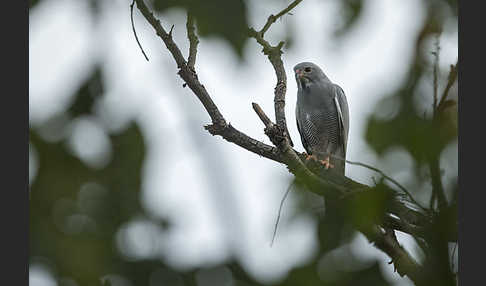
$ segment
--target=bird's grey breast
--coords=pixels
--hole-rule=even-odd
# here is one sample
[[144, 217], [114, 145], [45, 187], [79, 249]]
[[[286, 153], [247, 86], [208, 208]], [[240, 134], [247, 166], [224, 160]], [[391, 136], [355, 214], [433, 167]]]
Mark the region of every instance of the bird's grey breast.
[[310, 147], [317, 145], [327, 145], [327, 142], [337, 144], [338, 142], [338, 121], [339, 119], [336, 108], [334, 104], [334, 96], [332, 84], [320, 84], [311, 86], [308, 90], [298, 90], [297, 106], [297, 110], [299, 125], [301, 125], [303, 134], [307, 141]]

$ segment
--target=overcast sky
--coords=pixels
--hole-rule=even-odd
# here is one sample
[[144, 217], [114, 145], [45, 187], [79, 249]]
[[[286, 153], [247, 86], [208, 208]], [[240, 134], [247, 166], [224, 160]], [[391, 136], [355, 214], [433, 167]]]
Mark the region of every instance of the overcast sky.
[[[311, 259], [317, 245], [315, 221], [311, 217], [299, 216], [290, 220], [296, 206], [291, 195], [285, 204], [276, 242], [273, 247], [269, 246], [280, 200], [292, 178], [284, 166], [257, 156], [206, 132], [202, 127], [211, 121], [196, 98], [177, 75], [175, 63], [159, 38], [136, 10], [134, 17], [139, 38], [151, 61], [146, 63], [135, 41], [131, 29], [128, 0], [104, 1], [99, 23], [92, 23], [86, 1], [66, 0], [45, 0], [29, 13], [29, 94], [30, 124], [36, 125], [64, 109], [70, 102], [72, 94], [92, 71], [94, 62], [102, 61], [106, 83], [106, 95], [97, 107], [97, 116], [75, 121], [69, 134], [69, 146], [89, 164], [100, 167], [110, 159], [110, 147], [106, 132], [120, 130], [129, 120], [134, 119], [141, 124], [148, 145], [147, 155], [143, 170], [143, 205], [152, 216], [168, 217], [175, 226], [165, 233], [143, 218], [130, 223], [120, 232], [127, 257], [141, 258], [157, 254], [166, 262], [182, 269], [203, 264], [220, 263], [231, 254], [236, 254], [245, 268], [261, 281], [276, 281], [284, 278], [288, 270]], [[293, 47], [285, 52], [283, 57], [288, 79], [286, 114], [290, 133], [297, 150], [303, 151], [295, 122], [296, 85], [291, 68], [301, 61], [311, 61], [319, 65], [331, 80], [343, 88], [347, 97], [350, 113], [350, 129], [347, 159], [380, 166], [391, 160], [398, 161], [390, 174], [400, 181], [406, 181], [412, 160], [406, 152], [397, 150], [380, 161], [364, 141], [365, 119], [374, 109], [377, 102], [400, 85], [412, 56], [411, 42], [424, 17], [421, 1], [368, 0], [355, 29], [339, 41], [333, 41], [332, 34], [340, 17], [337, 1], [305, 0], [292, 13], [274, 24], [267, 35], [274, 44], [283, 38], [286, 23], [295, 25], [296, 36]], [[263, 126], [251, 108], [251, 102], [257, 102], [272, 119], [275, 76], [271, 65], [253, 40], [248, 41], [244, 51], [247, 62], [240, 63], [226, 43], [219, 39], [203, 38], [200, 43], [196, 66], [200, 79], [227, 120], [242, 132], [270, 144], [263, 132]], [[364, 260], [379, 258], [387, 279], [401, 285], [410, 285], [410, 281], [395, 274], [387, 256], [370, 245], [361, 234], [348, 247]], [[447, 23], [441, 39], [441, 67], [446, 68], [457, 61], [457, 23]], [[173, 23], [175, 40], [185, 55], [188, 47], [185, 31], [185, 13], [181, 10], [170, 10], [159, 17], [167, 29]], [[261, 27], [269, 15], [285, 7], [288, 1], [251, 1], [249, 22], [257, 28]], [[348, 166], [345, 175], [364, 183], [371, 183], [371, 173], [358, 167]], [[49, 285], [49, 277], [38, 268], [31, 268], [30, 280], [38, 285]], [[452, 154], [446, 163], [450, 175], [457, 171], [457, 146], [453, 144], [445, 151]], [[416, 255], [412, 240], [405, 235], [399, 234], [400, 241]], [[154, 242], [149, 238], [153, 235], [159, 238]]]

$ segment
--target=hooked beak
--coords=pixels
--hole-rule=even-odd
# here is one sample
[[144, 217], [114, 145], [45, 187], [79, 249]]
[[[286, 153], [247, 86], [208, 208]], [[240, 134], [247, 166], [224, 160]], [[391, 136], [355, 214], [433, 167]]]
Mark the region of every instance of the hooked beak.
[[308, 85], [309, 81], [310, 81], [308, 77], [304, 74], [304, 70], [302, 69], [296, 69], [295, 71], [295, 75], [298, 83], [304, 88]]
[[295, 72], [296, 79], [298, 84], [299, 88], [306, 89], [308, 88], [311, 82], [309, 78], [304, 74], [304, 70], [302, 69], [296, 69]]
[[302, 77], [304, 73], [302, 69], [297, 69], [295, 72], [297, 78], [300, 78], [298, 79], [302, 78]]

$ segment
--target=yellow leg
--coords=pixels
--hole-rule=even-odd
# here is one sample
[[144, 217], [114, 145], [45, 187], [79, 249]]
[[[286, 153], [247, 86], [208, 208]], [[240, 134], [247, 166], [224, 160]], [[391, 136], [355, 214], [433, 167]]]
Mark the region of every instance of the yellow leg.
[[325, 164], [325, 169], [334, 168], [334, 165], [330, 163], [330, 158], [329, 156], [324, 160], [320, 160], [320, 161], [324, 166]]
[[311, 159], [315, 160], [316, 162], [318, 160], [316, 156], [315, 155], [311, 155], [305, 154], [307, 157], [306, 156], [306, 161], [307, 161]]

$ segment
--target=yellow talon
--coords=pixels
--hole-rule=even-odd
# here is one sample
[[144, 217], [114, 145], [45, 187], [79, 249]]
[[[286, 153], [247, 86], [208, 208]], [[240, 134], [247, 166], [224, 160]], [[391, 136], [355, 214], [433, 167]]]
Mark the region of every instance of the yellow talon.
[[318, 160], [316, 156], [314, 155], [307, 155], [306, 153], [307, 158], [306, 156], [306, 161], [307, 161], [311, 159], [315, 160], [316, 162]]
[[334, 165], [330, 163], [330, 158], [329, 156], [324, 160], [320, 160], [320, 161], [325, 167], [325, 169], [334, 168]]

